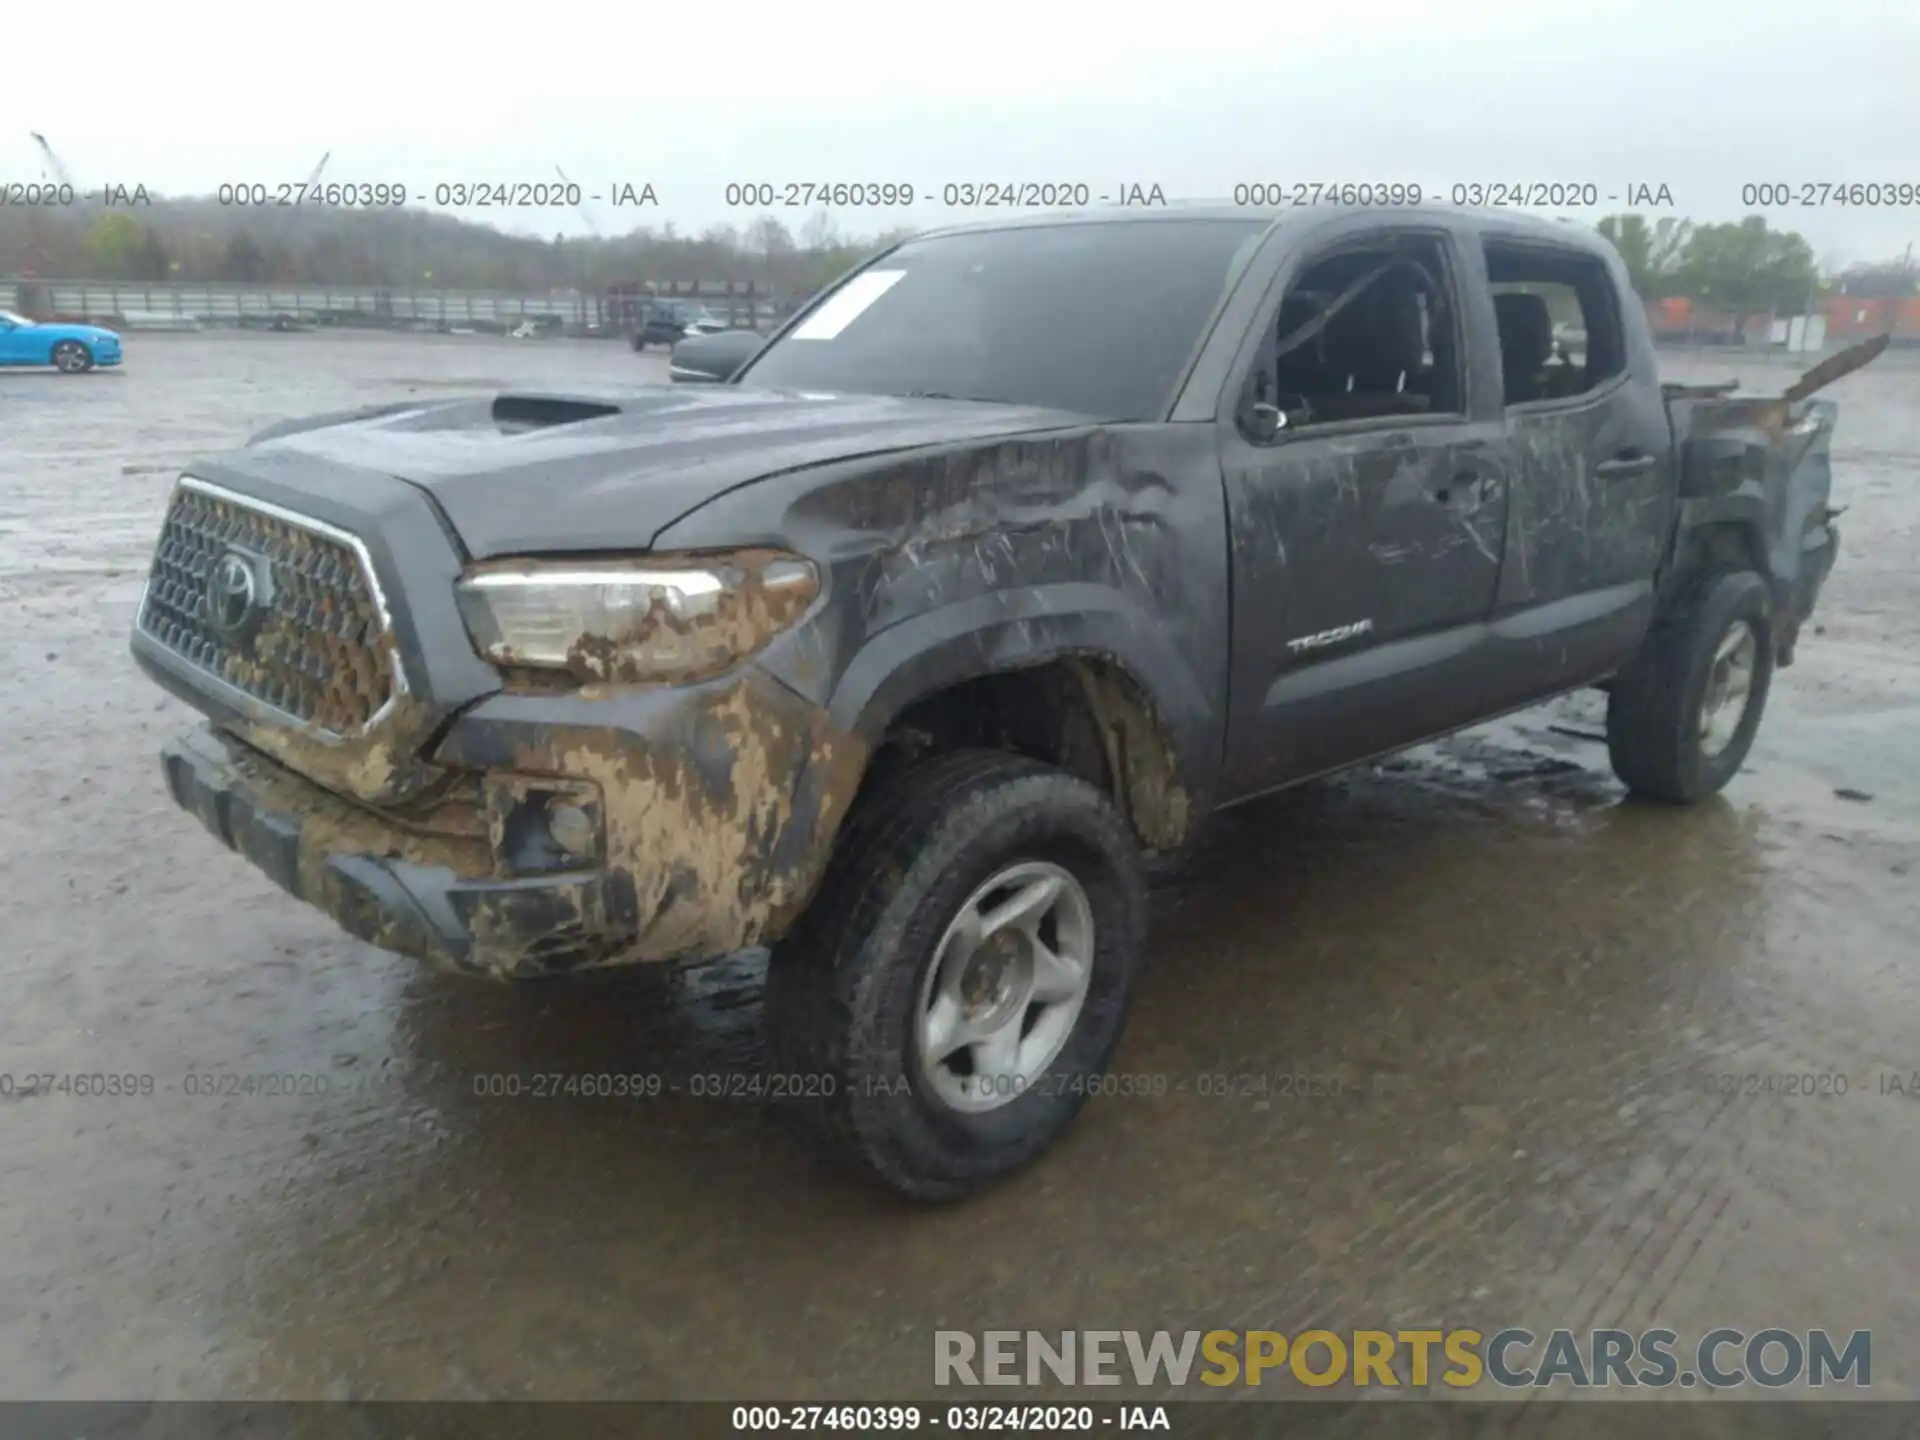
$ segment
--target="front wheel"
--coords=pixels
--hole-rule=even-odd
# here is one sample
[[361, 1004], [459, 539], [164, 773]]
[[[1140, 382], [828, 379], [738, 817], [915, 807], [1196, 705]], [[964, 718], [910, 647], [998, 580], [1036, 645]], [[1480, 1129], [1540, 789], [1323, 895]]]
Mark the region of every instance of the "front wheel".
[[1766, 581], [1754, 572], [1735, 572], [1709, 580], [1686, 608], [1648, 638], [1640, 654], [1615, 680], [1609, 693], [1607, 732], [1610, 757], [1615, 773], [1636, 794], [1673, 803], [1691, 803], [1716, 793], [1733, 777], [1748, 754], [1764, 709], [1775, 661], [1771, 599]]
[[60, 342], [53, 347], [51, 354], [51, 364], [62, 373], [73, 374], [83, 373], [93, 368], [94, 360], [90, 350], [83, 342], [69, 340]]
[[1084, 781], [1034, 761], [998, 752], [961, 751], [914, 766], [863, 799], [847, 824], [818, 895], [770, 963], [766, 1007], [777, 1071], [792, 1077], [803, 1117], [833, 1157], [912, 1197], [946, 1201], [973, 1192], [1037, 1156], [1071, 1123], [1118, 1041], [1144, 941], [1144, 884], [1131, 831], [1105, 795]]

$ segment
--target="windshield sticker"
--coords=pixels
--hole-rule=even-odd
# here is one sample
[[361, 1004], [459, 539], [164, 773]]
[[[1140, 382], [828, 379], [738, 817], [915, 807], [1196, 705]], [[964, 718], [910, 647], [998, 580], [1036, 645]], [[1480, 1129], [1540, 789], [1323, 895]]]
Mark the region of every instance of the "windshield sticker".
[[896, 269], [864, 272], [855, 277], [832, 296], [788, 338], [795, 340], [828, 340], [834, 338], [900, 280], [907, 272]]

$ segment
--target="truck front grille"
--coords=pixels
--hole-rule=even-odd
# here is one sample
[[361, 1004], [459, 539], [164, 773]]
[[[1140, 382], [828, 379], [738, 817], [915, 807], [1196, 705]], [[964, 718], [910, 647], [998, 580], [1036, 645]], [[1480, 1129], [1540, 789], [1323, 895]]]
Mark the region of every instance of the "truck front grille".
[[228, 685], [306, 725], [340, 738], [363, 730], [380, 717], [399, 687], [388, 624], [357, 541], [350, 534], [187, 477], [175, 490], [157, 547], [137, 627], [161, 646]]

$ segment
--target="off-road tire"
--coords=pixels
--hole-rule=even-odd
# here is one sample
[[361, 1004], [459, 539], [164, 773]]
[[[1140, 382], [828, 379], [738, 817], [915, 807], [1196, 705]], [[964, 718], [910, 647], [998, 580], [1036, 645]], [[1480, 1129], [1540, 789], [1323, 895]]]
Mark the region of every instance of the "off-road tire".
[[81, 341], [67, 340], [56, 343], [50, 353], [50, 361], [56, 369], [65, 374], [80, 374], [91, 370], [95, 364], [91, 349]]
[[[795, 1095], [789, 1107], [831, 1158], [918, 1200], [955, 1200], [1007, 1174], [1044, 1151], [1072, 1121], [1117, 1044], [1145, 940], [1145, 887], [1133, 833], [1108, 798], [1086, 781], [1030, 759], [995, 751], [963, 750], [927, 757], [876, 783], [849, 816], [816, 897], [769, 962], [766, 1009], [774, 1071]], [[1011, 1102], [980, 1114], [954, 1110], [936, 1096], [921, 1074], [915, 1032], [922, 982], [950, 921], [974, 890], [1011, 862], [1032, 859], [1057, 863], [1081, 884], [1091, 905], [1095, 933], [1091, 979], [1075, 1025], [1049, 1069]]]
[[[1749, 570], [1707, 577], [1678, 612], [1656, 626], [1633, 661], [1616, 677], [1608, 695], [1607, 736], [1612, 769], [1634, 794], [1675, 804], [1693, 803], [1719, 791], [1739, 769], [1749, 751], [1764, 709], [1775, 661], [1770, 596], [1765, 579]], [[1699, 719], [1718, 648], [1737, 623], [1751, 625], [1756, 642], [1751, 681], [1739, 726], [1720, 753], [1709, 755], [1702, 748]]]

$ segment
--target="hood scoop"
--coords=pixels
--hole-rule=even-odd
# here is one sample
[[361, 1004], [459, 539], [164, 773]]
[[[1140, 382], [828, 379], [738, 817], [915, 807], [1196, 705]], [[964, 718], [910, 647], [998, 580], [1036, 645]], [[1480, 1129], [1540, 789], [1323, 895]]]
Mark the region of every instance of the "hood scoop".
[[880, 457], [920, 448], [967, 449], [1019, 435], [1085, 431], [1092, 423], [1086, 416], [1016, 406], [884, 396], [812, 394], [717, 385], [570, 391], [518, 390], [497, 381], [469, 398], [421, 399], [297, 422], [265, 431], [247, 462], [263, 478], [299, 489], [327, 485], [326, 468], [336, 466], [403, 480], [429, 493], [473, 560], [515, 555], [646, 548], [667, 526], [724, 493], [761, 480], [828, 464], [881, 462]]
[[622, 413], [621, 407], [613, 404], [567, 397], [530, 394], [501, 394], [493, 401], [490, 412], [492, 421], [501, 433], [511, 435], [604, 418]]

